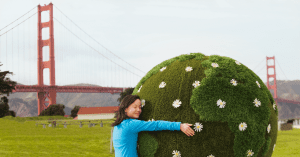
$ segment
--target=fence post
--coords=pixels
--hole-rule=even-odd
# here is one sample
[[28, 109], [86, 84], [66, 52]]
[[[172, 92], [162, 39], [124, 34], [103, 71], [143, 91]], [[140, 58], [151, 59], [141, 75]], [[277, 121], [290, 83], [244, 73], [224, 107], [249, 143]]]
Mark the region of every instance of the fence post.
[[113, 126], [111, 129], [111, 133], [110, 146], [110, 153], [112, 154], [113, 153], [112, 149], [113, 135]]

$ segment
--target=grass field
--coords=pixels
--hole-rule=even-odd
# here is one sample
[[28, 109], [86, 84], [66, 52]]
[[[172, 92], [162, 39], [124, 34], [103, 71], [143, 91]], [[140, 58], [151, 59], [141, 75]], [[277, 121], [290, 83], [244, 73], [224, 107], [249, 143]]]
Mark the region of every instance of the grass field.
[[[114, 157], [114, 154], [110, 154], [110, 147], [111, 129], [110, 125], [113, 121], [102, 120], [103, 124], [103, 128], [98, 125], [90, 128], [86, 125], [83, 125], [81, 129], [78, 125], [71, 125], [66, 128], [61, 124], [56, 128], [48, 127], [48, 124], [45, 129], [41, 124], [36, 127], [36, 121], [31, 118], [32, 121], [27, 121], [21, 122], [4, 117], [6, 118], [0, 118], [0, 157], [41, 157], [39, 156], [48, 157], [80, 157], [84, 156], [89, 157]], [[300, 157], [300, 129], [295, 129], [288, 131], [278, 131], [278, 137], [274, 152], [272, 157]], [[77, 120], [70, 120], [73, 121], [79, 121]], [[63, 117], [63, 119], [69, 120]]]

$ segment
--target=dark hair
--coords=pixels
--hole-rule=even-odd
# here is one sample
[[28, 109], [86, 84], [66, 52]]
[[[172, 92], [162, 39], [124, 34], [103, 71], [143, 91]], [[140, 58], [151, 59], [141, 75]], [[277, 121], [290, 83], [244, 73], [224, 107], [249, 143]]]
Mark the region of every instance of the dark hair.
[[131, 117], [128, 117], [125, 113], [125, 109], [127, 109], [135, 100], [140, 99], [140, 97], [136, 95], [126, 95], [128, 96], [124, 97], [119, 106], [119, 110], [115, 112], [117, 114], [115, 114], [117, 119], [116, 120], [111, 126], [113, 127], [120, 124], [124, 119], [128, 119]]

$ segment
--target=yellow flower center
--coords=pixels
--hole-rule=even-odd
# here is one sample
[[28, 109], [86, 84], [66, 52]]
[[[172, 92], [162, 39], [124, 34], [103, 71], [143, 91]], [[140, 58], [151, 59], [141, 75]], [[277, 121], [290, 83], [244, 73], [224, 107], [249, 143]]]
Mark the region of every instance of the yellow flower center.
[[200, 126], [197, 126], [198, 129]]
[[178, 155], [178, 153], [175, 154]]
[[240, 126], [243, 127], [243, 125]]
[[223, 105], [223, 102], [220, 102], [220, 105]]

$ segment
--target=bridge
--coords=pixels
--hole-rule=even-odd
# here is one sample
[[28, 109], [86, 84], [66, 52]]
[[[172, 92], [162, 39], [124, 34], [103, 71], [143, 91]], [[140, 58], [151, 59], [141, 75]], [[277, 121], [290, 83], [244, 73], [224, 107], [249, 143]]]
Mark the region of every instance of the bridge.
[[[54, 15], [54, 6], [51, 2], [49, 5], [35, 7], [11, 23], [0, 30], [0, 57], [2, 64], [4, 61], [4, 67], [18, 76], [17, 82], [16, 88], [12, 92], [37, 92], [38, 102], [38, 115], [49, 106], [56, 103], [56, 93], [60, 92], [63, 93], [119, 93], [130, 87], [134, 87], [136, 82], [142, 78], [145, 73], [116, 55], [103, 46], [79, 27], [63, 13], [57, 8], [57, 12], [61, 14]], [[76, 77], [81, 77], [85, 80], [90, 80], [87, 73], [101, 74], [101, 80], [95, 84], [102, 84], [102, 86], [58, 86], [56, 83], [56, 69], [59, 74], [65, 74], [69, 75], [70, 71], [64, 71], [64, 67], [70, 67], [75, 72], [77, 68], [82, 70]], [[31, 61], [35, 60], [37, 64], [37, 85], [25, 85], [19, 84], [20, 76], [26, 79], [27, 74], [32, 75], [33, 73], [22, 68], [26, 66], [22, 60]], [[95, 59], [84, 67], [76, 66], [76, 60], [83, 61], [77, 58], [84, 58]], [[62, 21], [62, 16], [71, 23], [77, 27], [76, 30], [66, 27]], [[42, 22], [42, 12], [48, 13], [48, 21]], [[60, 27], [56, 33], [54, 33], [54, 19]], [[32, 25], [33, 18], [37, 16], [37, 28]], [[44, 81], [44, 75], [49, 78], [48, 86]], [[80, 30], [88, 39], [78, 36]], [[99, 67], [100, 71], [96, 72], [90, 67]], [[62, 62], [68, 62], [69, 58], [74, 58], [69, 65]], [[85, 46], [83, 51], [76, 45]], [[9, 54], [12, 57], [10, 62], [7, 61]], [[72, 77], [62, 76], [68, 79], [72, 79]], [[34, 53], [38, 56], [33, 59]], [[14, 65], [17, 66], [18, 70], [14, 69]], [[94, 43], [90, 42], [88, 43], [85, 41], [93, 41]], [[59, 36], [54, 41], [55, 36]], [[80, 64], [87, 64], [85, 63], [77, 62]], [[35, 41], [33, 36], [37, 37]], [[58, 61], [56, 65], [55, 61]]]
[[[11, 23], [0, 29], [0, 61], [4, 64], [3, 68], [12, 72], [16, 75], [11, 78], [18, 83], [13, 92], [36, 92], [38, 99], [38, 115], [49, 106], [56, 103], [56, 93], [119, 93], [130, 87], [134, 87], [145, 73], [109, 50], [91, 36], [84, 31], [56, 6], [51, 3], [43, 6], [38, 5]], [[276, 69], [275, 71], [275, 56], [271, 57], [266, 57], [267, 79], [267, 86], [273, 95], [277, 105], [282, 107], [289, 106], [296, 108], [300, 106], [300, 102], [296, 101], [291, 98], [282, 99], [277, 97]], [[88, 86], [58, 85], [55, 80], [74, 80], [74, 78], [80, 78], [87, 81], [86, 83], [100, 85], [98, 86]], [[291, 119], [297, 119], [294, 123], [299, 125], [299, 119], [296, 115], [280, 115], [279, 120], [284, 121]], [[269, 60], [274, 62], [272, 65], [267, 65]], [[37, 78], [37, 85], [31, 82]], [[100, 79], [95, 83], [95, 77]], [[24, 84], [20, 84], [21, 80], [23, 80]], [[269, 75], [270, 69], [273, 73]], [[269, 82], [270, 78], [274, 81]]]

